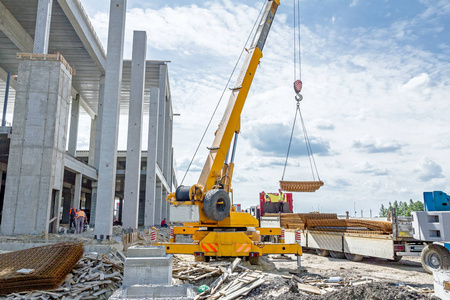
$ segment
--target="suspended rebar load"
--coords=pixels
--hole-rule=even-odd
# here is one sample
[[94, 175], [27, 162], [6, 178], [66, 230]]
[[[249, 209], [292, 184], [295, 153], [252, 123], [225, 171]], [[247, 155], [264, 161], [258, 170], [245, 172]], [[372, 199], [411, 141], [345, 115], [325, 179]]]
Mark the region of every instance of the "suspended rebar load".
[[282, 191], [291, 192], [314, 192], [324, 185], [325, 184], [321, 181], [282, 181], [284, 180], [280, 181], [280, 187]]
[[[295, 98], [297, 106], [293, 125], [286, 158], [283, 174], [280, 184], [281, 190], [289, 192], [314, 192], [324, 185], [324, 182], [320, 180], [310, 142], [303, 119], [300, 108], [300, 101], [304, 98], [300, 93], [302, 89], [301, 72], [301, 62], [300, 39], [300, 18], [299, 1], [297, 0], [294, 3], [294, 78], [300, 78], [294, 81], [294, 90], [296, 95]], [[284, 178], [292, 141], [293, 134], [297, 117], [297, 113], [300, 116], [304, 137], [313, 177], [313, 181], [285, 181]], [[298, 42], [298, 50], [297, 52], [296, 42]], [[298, 33], [296, 31], [298, 27]]]

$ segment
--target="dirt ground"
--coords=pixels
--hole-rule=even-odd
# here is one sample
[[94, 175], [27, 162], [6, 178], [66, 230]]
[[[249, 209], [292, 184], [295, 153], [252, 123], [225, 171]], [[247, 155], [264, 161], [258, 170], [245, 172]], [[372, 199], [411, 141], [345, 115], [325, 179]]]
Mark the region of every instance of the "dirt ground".
[[[394, 262], [382, 259], [372, 258], [365, 258], [360, 262], [354, 262], [344, 259], [336, 259], [329, 257], [322, 257], [315, 254], [311, 251], [302, 254], [302, 266], [307, 268], [308, 273], [312, 273], [330, 277], [339, 276], [343, 277], [354, 276], [368, 277], [381, 280], [389, 281], [393, 283], [405, 283], [411, 285], [417, 285], [421, 287], [433, 288], [433, 276], [425, 272], [421, 265], [419, 257], [412, 256], [404, 257], [400, 262]], [[291, 269], [296, 267], [296, 261], [283, 261], [274, 259], [273, 261], [277, 269]]]

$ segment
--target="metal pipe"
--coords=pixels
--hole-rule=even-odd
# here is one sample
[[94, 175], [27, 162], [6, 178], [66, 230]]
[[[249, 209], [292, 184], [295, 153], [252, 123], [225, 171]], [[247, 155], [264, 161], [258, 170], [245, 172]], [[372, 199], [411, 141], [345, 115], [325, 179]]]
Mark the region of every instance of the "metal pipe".
[[10, 83], [11, 72], [8, 72], [7, 74], [7, 78], [5, 91], [5, 95], [3, 109], [2, 121], [1, 125], [2, 127], [6, 126], [6, 119], [7, 105], [9, 93], [9, 89]]
[[235, 135], [233, 147], [231, 159], [231, 163], [234, 163], [235, 154], [236, 150], [238, 137], [238, 133], [236, 131]]

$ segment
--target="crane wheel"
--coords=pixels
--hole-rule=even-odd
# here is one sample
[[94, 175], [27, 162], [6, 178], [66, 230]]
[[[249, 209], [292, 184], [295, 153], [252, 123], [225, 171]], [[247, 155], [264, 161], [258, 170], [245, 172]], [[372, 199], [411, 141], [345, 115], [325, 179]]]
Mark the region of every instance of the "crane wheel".
[[215, 189], [207, 192], [204, 199], [203, 207], [203, 211], [208, 219], [215, 221], [221, 221], [229, 216], [231, 206], [231, 202], [228, 194], [226, 191], [219, 189]]
[[450, 255], [449, 251], [445, 248], [439, 245], [435, 244], [429, 244], [422, 250], [421, 255], [421, 263], [423, 267], [426, 272], [431, 274], [435, 271], [442, 270], [448, 270], [450, 267]]

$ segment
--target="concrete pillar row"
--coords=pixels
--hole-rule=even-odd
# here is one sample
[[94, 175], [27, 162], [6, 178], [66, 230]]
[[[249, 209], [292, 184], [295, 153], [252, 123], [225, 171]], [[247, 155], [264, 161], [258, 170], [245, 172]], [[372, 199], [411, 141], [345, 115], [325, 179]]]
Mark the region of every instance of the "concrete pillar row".
[[126, 167], [124, 193], [125, 204], [123, 212], [123, 228], [138, 228], [139, 199], [140, 195], [141, 160], [142, 138], [143, 104], [145, 81], [146, 61], [147, 39], [146, 31], [134, 31], [133, 41], [132, 64], [131, 75], [128, 132], [127, 144]]
[[145, 194], [145, 206], [144, 227], [149, 228], [156, 225], [155, 219], [156, 201], [156, 168], [158, 137], [158, 126], [159, 122], [158, 118], [159, 110], [159, 88], [151, 88], [150, 91], [149, 125], [148, 135], [147, 160], [146, 185]]
[[119, 117], [120, 107], [119, 107], [121, 91], [124, 41], [126, 10], [127, 0], [111, 0], [107, 52], [103, 110], [103, 115], [101, 123], [101, 134], [99, 160], [97, 198], [95, 220], [95, 234], [98, 238], [112, 236], [113, 213], [115, 196], [115, 191], [117, 159], [117, 148]]

